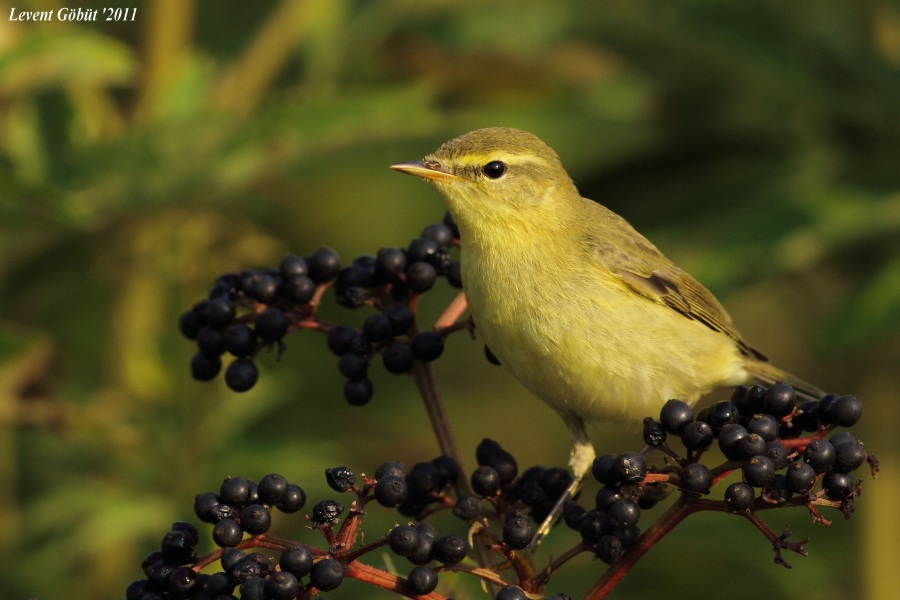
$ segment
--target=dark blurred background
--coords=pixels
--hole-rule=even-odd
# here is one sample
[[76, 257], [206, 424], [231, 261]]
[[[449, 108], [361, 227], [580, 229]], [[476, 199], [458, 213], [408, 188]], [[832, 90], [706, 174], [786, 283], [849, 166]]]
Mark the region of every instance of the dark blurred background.
[[[773, 565], [768, 543], [743, 520], [718, 514], [694, 515], [654, 549], [616, 589], [615, 598], [889, 597], [898, 590], [897, 438], [900, 349], [900, 5], [897, 1], [675, 2], [384, 0], [79, 2], [80, 8], [137, 7], [135, 22], [9, 22], [10, 10], [53, 10], [61, 1], [0, 2], [0, 534], [0, 595], [4, 598], [118, 598], [174, 520], [193, 520], [193, 495], [217, 488], [227, 474], [258, 478], [273, 470], [306, 487], [311, 503], [331, 496], [321, 472], [339, 464], [370, 473], [383, 460], [426, 461], [439, 453], [411, 380], [372, 369], [377, 395], [364, 409], [344, 403], [336, 362], [319, 334], [293, 335], [283, 357], [263, 356], [260, 383], [244, 395], [192, 380], [187, 369], [194, 346], [178, 335], [177, 320], [223, 272], [276, 265], [287, 251], [305, 254], [325, 243], [347, 259], [406, 243], [444, 212], [435, 190], [386, 169], [388, 163], [419, 158], [453, 136], [483, 126], [513, 126], [533, 131], [557, 150], [582, 192], [623, 215], [721, 298], [745, 336], [779, 365], [828, 389], [862, 396], [866, 413], [856, 432], [885, 465], [877, 481], [866, 478], [854, 520], [816, 526], [802, 509], [766, 512], [765, 519], [775, 530], [790, 522], [796, 538], [810, 536], [810, 557], [790, 557], [792, 572]], [[569, 442], [561, 421], [483, 357], [481, 344], [456, 334], [435, 368], [465, 457], [484, 436], [497, 439], [525, 465], [565, 465]], [[556, 575], [548, 591], [581, 595], [605, 566], [584, 555]], [[599, 452], [640, 449], [640, 433], [593, 429]], [[457, 598], [486, 598], [474, 580], [447, 576], [441, 589]], [[314, 542], [301, 517], [275, 516], [275, 532]], [[444, 283], [424, 301], [426, 319], [435, 317], [454, 294]], [[399, 517], [374, 507], [366, 529], [373, 540]], [[389, 597], [348, 583], [330, 598]], [[557, 555], [576, 540], [562, 530], [545, 547]], [[334, 319], [359, 326], [363, 313], [335, 309]], [[447, 531], [462, 524], [438, 519]], [[394, 557], [401, 575], [410, 568]]]

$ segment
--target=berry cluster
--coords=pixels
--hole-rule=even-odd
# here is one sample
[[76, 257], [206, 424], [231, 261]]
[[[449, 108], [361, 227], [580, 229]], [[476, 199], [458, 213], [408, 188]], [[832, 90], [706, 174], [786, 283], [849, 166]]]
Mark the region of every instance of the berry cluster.
[[[193, 524], [178, 521], [164, 537], [160, 549], [150, 553], [142, 563], [145, 578], [134, 581], [127, 589], [126, 600], [162, 600], [171, 598], [205, 600], [232, 600], [237, 594], [244, 600], [293, 600], [336, 589], [347, 576], [407, 595], [428, 595], [436, 589], [441, 572], [461, 569], [471, 550], [463, 532], [442, 534], [424, 518], [436, 511], [448, 509], [466, 524], [459, 529], [471, 531], [490, 549], [508, 561], [522, 561], [515, 551], [527, 546], [533, 535], [532, 517], [541, 516], [572, 479], [563, 469], [531, 467], [520, 476], [515, 458], [494, 441], [485, 438], [475, 451], [479, 465], [469, 476], [476, 493], [453, 494], [453, 487], [459, 482], [460, 466], [446, 455], [412, 465], [408, 470], [398, 461], [379, 464], [371, 478], [342, 466], [325, 469], [325, 480], [334, 493], [351, 495], [348, 510], [337, 498], [325, 499], [312, 506], [305, 518], [324, 543], [322, 547], [271, 536], [272, 512], [297, 513], [307, 504], [305, 490], [278, 474], [268, 474], [257, 482], [240, 477], [226, 477], [217, 492], [198, 493], [194, 501], [195, 517], [212, 526], [211, 537], [218, 549], [199, 558], [196, 549], [201, 535]], [[359, 546], [360, 526], [368, 503], [373, 502], [416, 520], [396, 525], [382, 537]], [[412, 565], [403, 579], [362, 563], [360, 559], [383, 546]], [[544, 584], [530, 581], [507, 582], [498, 574], [486, 570], [480, 575], [497, 586], [497, 600], [525, 600], [525, 590], [534, 591]], [[211, 573], [200, 571], [218, 562], [220, 569]], [[565, 600], [570, 596], [559, 594], [549, 598]]]
[[695, 460], [683, 465], [680, 484], [682, 490], [704, 494], [715, 479], [731, 470], [740, 469], [743, 481], [730, 484], [725, 491], [725, 501], [732, 510], [741, 511], [765, 504], [785, 504], [796, 494], [805, 503], [824, 497], [841, 503], [845, 512], [849, 512], [858, 493], [858, 482], [851, 474], [868, 459], [875, 469], [874, 458], [867, 454], [861, 441], [847, 431], [834, 433], [826, 440], [825, 436], [835, 427], [853, 427], [862, 415], [862, 402], [854, 395], [828, 395], [819, 400], [798, 401], [796, 392], [788, 383], [778, 382], [767, 387], [760, 385], [738, 388], [730, 401], [719, 402], [702, 411], [695, 421], [688, 405], [672, 399], [662, 409], [659, 423], [645, 419], [645, 440], [649, 445], [662, 446], [665, 433], [679, 436], [690, 456], [702, 453], [715, 441], [728, 462], [717, 470], [707, 469]]
[[[819, 509], [833, 507], [849, 518], [861, 487], [853, 472], [868, 461], [874, 476], [878, 463], [851, 432], [833, 430], [855, 426], [863, 414], [858, 397], [829, 395], [819, 399], [799, 399], [793, 387], [783, 382], [737, 388], [730, 401], [716, 403], [696, 414], [684, 401], [668, 400], [657, 417], [644, 419], [642, 451], [599, 456], [591, 472], [601, 486], [589, 507], [569, 498], [563, 505], [563, 523], [578, 533], [575, 545], [538, 571], [534, 565], [535, 530], [572, 485], [572, 475], [563, 468], [534, 466], [521, 471], [513, 455], [488, 438], [476, 447], [477, 467], [465, 477], [457, 460], [446, 455], [406, 467], [393, 461], [379, 465], [371, 478], [341, 466], [325, 470], [326, 482], [339, 496], [316, 503], [305, 516], [320, 545], [282, 539], [269, 534], [273, 512], [296, 513], [307, 504], [304, 490], [273, 473], [256, 482], [238, 477], [226, 478], [218, 492], [198, 494], [193, 508], [198, 519], [212, 526], [211, 538], [219, 549], [200, 558], [195, 551], [200, 536], [195, 526], [179, 521], [143, 563], [145, 577], [129, 586], [127, 600], [158, 600], [163, 598], [301, 600], [338, 587], [346, 577], [411, 597], [444, 598], [435, 591], [439, 578], [451, 570], [475, 576], [491, 586], [496, 600], [518, 600], [544, 593], [552, 575], [578, 554], [591, 553], [609, 566], [585, 598], [603, 598], [644, 553], [688, 515], [705, 510], [730, 513], [750, 521], [771, 542], [776, 562], [789, 567], [781, 552], [806, 553], [804, 542], [789, 542], [789, 530], [777, 535], [756, 516], [773, 507], [804, 506], [818, 523], [829, 524]], [[427, 228], [405, 248], [382, 248], [373, 256], [360, 256], [344, 267], [335, 251], [323, 247], [304, 258], [289, 254], [276, 269], [227, 274], [219, 277], [208, 297], [181, 316], [180, 331], [198, 345], [190, 369], [197, 380], [211, 380], [220, 373], [225, 352], [235, 357], [225, 369], [225, 383], [236, 392], [250, 389], [259, 377], [255, 360], [264, 347], [283, 352], [285, 335], [306, 329], [322, 332], [345, 380], [344, 397], [353, 405], [367, 404], [374, 393], [367, 369], [379, 354], [384, 368], [394, 374], [414, 373], [427, 405], [439, 397], [427, 364], [441, 356], [447, 334], [472, 328], [472, 322], [458, 320], [464, 308], [455, 301], [431, 331], [420, 331], [415, 320], [419, 298], [443, 276], [456, 288], [461, 287], [459, 265], [450, 255], [460, 236], [449, 216]], [[366, 505], [372, 501], [403, 516], [391, 531], [364, 544], [360, 533]], [[318, 317], [318, 306], [330, 288], [339, 306], [372, 309], [359, 326], [329, 323]], [[411, 564], [404, 578], [362, 562], [367, 555], [385, 547]], [[440, 535], [426, 518], [445, 510], [464, 522], [459, 531]], [[642, 532], [640, 517], [670, 495], [676, 500]], [[443, 451], [457, 458], [455, 446], [442, 438], [441, 410], [428, 411]], [[203, 568], [218, 562], [222, 570], [209, 574]], [[486, 346], [484, 355], [492, 364], [500, 364]], [[711, 492], [720, 482], [725, 489], [719, 495]], [[568, 600], [567, 594], [556, 594], [551, 600]], [[683, 449], [670, 446], [676, 436]], [[700, 461], [713, 457], [714, 467]]]
[[[160, 600], [170, 598], [231, 600], [236, 592], [245, 600], [293, 600], [336, 589], [348, 577], [408, 595], [432, 595], [443, 572], [460, 571], [476, 575], [495, 586], [497, 600], [520, 600], [544, 590], [551, 575], [578, 553], [591, 552], [615, 571], [647, 550], [638, 524], [642, 513], [678, 489], [678, 501], [652, 526], [659, 532], [681, 520], [685, 511], [716, 510], [745, 516], [771, 540], [778, 563], [789, 566], [780, 554], [783, 549], [805, 554], [804, 544], [773, 533], [756, 516], [756, 512], [775, 506], [802, 505], [821, 523], [826, 523], [817, 507], [836, 507], [849, 517], [860, 486], [851, 473], [868, 460], [874, 472], [878, 464], [849, 431], [831, 433], [835, 426], [853, 426], [861, 414], [861, 402], [855, 396], [827, 396], [818, 401], [797, 404], [795, 390], [785, 383], [738, 388], [732, 401], [716, 403], [695, 418], [689, 404], [672, 399], [663, 406], [658, 419], [644, 419], [644, 451], [598, 456], [591, 472], [601, 484], [590, 509], [573, 500], [566, 502], [562, 520], [581, 537], [575, 546], [538, 573], [531, 564], [532, 555], [523, 551], [532, 541], [536, 527], [573, 479], [565, 469], [533, 466], [520, 473], [516, 458], [495, 441], [485, 438], [476, 449], [477, 467], [463, 479], [458, 462], [444, 455], [406, 468], [399, 462], [379, 464], [371, 478], [341, 466], [325, 470], [326, 483], [335, 493], [352, 495], [348, 502], [328, 498], [312, 506], [305, 518], [325, 543], [320, 547], [269, 535], [273, 510], [292, 515], [307, 504], [304, 490], [277, 474], [266, 475], [257, 482], [239, 477], [226, 478], [217, 492], [198, 493], [193, 504], [197, 519], [212, 526], [211, 538], [219, 549], [203, 557], [197, 557], [198, 529], [187, 522], [174, 523], [159, 548], [143, 561], [144, 578], [129, 585], [126, 600]], [[450, 510], [481, 548], [500, 557], [496, 567], [473, 570], [462, 565], [471, 552], [464, 533], [441, 534], [425, 519], [441, 510]], [[359, 545], [362, 520], [371, 501], [411, 519], [371, 542]], [[361, 562], [368, 553], [385, 547], [412, 565], [404, 579]], [[728, 485], [721, 500], [706, 498], [715, 485], [733, 471], [742, 473], [742, 480]], [[716, 441], [726, 461], [713, 469], [698, 461]], [[661, 452], [667, 460], [661, 468], [647, 463], [649, 451]], [[680, 438], [684, 456], [669, 447], [669, 436]], [[221, 571], [201, 574], [201, 569], [218, 561]]]
[[[836, 426], [852, 427], [862, 415], [862, 402], [856, 397], [831, 395], [798, 403], [796, 391], [788, 383], [778, 382], [766, 387], [759, 385], [738, 387], [730, 401], [719, 402], [701, 411], [696, 419], [688, 403], [670, 399], [662, 408], [658, 420], [644, 418], [643, 437], [647, 447], [640, 453], [607, 454], [596, 458], [591, 473], [602, 485], [596, 496], [594, 510], [588, 510], [573, 502], [566, 503], [563, 516], [567, 525], [580, 533], [584, 542], [592, 546], [600, 560], [612, 564], [640, 540], [638, 525], [641, 513], [678, 488], [684, 510], [723, 510], [747, 516], [773, 543], [777, 563], [790, 567], [781, 555], [782, 548], [805, 554], [803, 543], [786, 542], [787, 533], [777, 536], [755, 517], [755, 512], [777, 506], [804, 505], [818, 522], [828, 524], [816, 507], [825, 506], [840, 509], [849, 519], [861, 483], [852, 473], [868, 460], [874, 476], [878, 461], [864, 450], [863, 442], [845, 430], [826, 437]], [[739, 472], [742, 479], [725, 487], [723, 500], [700, 499], [711, 494], [711, 488], [733, 472]], [[726, 461], [711, 469], [699, 460], [716, 442]], [[654, 448], [672, 460], [662, 468], [649, 466], [645, 457]], [[686, 452], [682, 456], [667, 445], [669, 435], [678, 437]]]
[[177, 522], [164, 537], [160, 549], [148, 555], [142, 565], [146, 578], [132, 583], [125, 594], [128, 600], [156, 600], [166, 598], [226, 599], [240, 585], [242, 598], [285, 600], [298, 597], [300, 589], [298, 578], [309, 573], [313, 558], [306, 547], [293, 546], [283, 551], [278, 574], [269, 558], [259, 553], [246, 554], [237, 548], [245, 535], [264, 536], [271, 526], [273, 508], [285, 513], [294, 513], [302, 509], [306, 501], [305, 491], [278, 474], [268, 474], [257, 483], [240, 477], [230, 477], [224, 480], [218, 493], [209, 492], [196, 495], [194, 502], [194, 514], [203, 522], [213, 524], [212, 540], [223, 549], [218, 555], [223, 571], [212, 575], [199, 573], [199, 568], [208, 561], [198, 559], [195, 548], [199, 541], [198, 529], [189, 523]]
[[[213, 380], [222, 369], [222, 357], [226, 352], [234, 357], [225, 370], [225, 382], [233, 391], [245, 391], [255, 386], [259, 373], [254, 360], [263, 348], [277, 347], [280, 352], [284, 350], [284, 337], [295, 330], [312, 329], [327, 332], [328, 347], [340, 357], [339, 370], [347, 379], [343, 393], [350, 404], [361, 405], [367, 403], [374, 393], [367, 375], [369, 364], [375, 355], [381, 354], [385, 369], [394, 374], [409, 373], [416, 360], [428, 362], [437, 359], [443, 351], [444, 339], [440, 333], [431, 331], [418, 332], [415, 321], [415, 305], [418, 297], [434, 287], [438, 277], [444, 277], [454, 287], [461, 288], [459, 262], [451, 258], [450, 249], [459, 243], [458, 231], [448, 213], [443, 222], [430, 225], [405, 248], [381, 248], [375, 256], [367, 255], [355, 258], [349, 266], [342, 267], [339, 254], [325, 246], [304, 257], [288, 254], [277, 268], [224, 274], [217, 279], [207, 298], [180, 316], [180, 329], [183, 335], [197, 343], [197, 352], [190, 363], [193, 378], [203, 381]], [[347, 308], [372, 307], [378, 311], [366, 318], [359, 329], [344, 325], [335, 325], [321, 321], [316, 314], [322, 296], [329, 287], [334, 287], [337, 303]]]

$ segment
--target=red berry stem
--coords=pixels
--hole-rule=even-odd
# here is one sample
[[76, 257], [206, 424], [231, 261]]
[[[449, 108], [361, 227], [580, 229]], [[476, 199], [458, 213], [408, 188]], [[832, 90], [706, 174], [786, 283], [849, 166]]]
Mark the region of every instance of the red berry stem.
[[692, 497], [687, 494], [682, 494], [674, 504], [646, 531], [642, 534], [638, 542], [624, 553], [597, 581], [584, 597], [584, 600], [601, 600], [609, 594], [635, 564], [655, 545], [689, 515], [704, 509], [706, 501]]
[[362, 582], [411, 598], [419, 600], [448, 600], [446, 596], [433, 592], [423, 595], [416, 594], [406, 589], [405, 581], [400, 577], [358, 561], [354, 560], [344, 565], [344, 575]]

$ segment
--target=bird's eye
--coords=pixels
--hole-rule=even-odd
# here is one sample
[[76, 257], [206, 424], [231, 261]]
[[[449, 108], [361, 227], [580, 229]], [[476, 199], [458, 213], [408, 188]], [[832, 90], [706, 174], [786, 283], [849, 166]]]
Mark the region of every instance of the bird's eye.
[[498, 179], [505, 173], [507, 166], [501, 161], [491, 161], [482, 167], [482, 171], [489, 179]]

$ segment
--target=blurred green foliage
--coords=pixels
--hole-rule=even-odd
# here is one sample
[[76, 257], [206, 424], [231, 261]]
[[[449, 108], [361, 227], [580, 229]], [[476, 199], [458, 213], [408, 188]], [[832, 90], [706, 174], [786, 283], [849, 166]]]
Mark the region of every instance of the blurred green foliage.
[[[322, 470], [341, 463], [368, 472], [385, 459], [416, 462], [438, 453], [410, 380], [375, 373], [376, 397], [365, 409], [350, 408], [340, 397], [341, 378], [319, 335], [293, 336], [283, 358], [263, 357], [261, 384], [242, 396], [188, 377], [191, 345], [176, 335], [177, 316], [202, 296], [219, 273], [276, 264], [282, 255], [330, 244], [346, 258], [406, 242], [443, 213], [434, 191], [388, 172], [386, 164], [419, 157], [453, 136], [481, 126], [506, 125], [531, 130], [555, 147], [583, 192], [620, 212], [724, 299], [745, 335], [781, 365], [827, 388], [861, 394], [867, 406], [861, 437], [882, 457], [889, 475], [865, 484], [856, 519], [822, 529], [798, 511], [773, 518], [812, 538], [810, 558], [796, 558], [792, 573], [773, 566], [763, 539], [742, 522], [717, 515], [693, 517], [654, 550], [623, 583], [614, 597], [814, 596], [818, 598], [887, 597], [897, 588], [896, 464], [900, 343], [900, 5], [897, 1], [558, 1], [375, 0], [80, 2], [81, 7], [137, 6], [136, 22], [9, 22], [10, 10], [54, 10], [64, 4], [54, 0], [0, 2], [0, 425], [1, 597], [116, 598], [140, 572], [140, 563], [175, 519], [192, 519], [191, 500], [232, 473], [256, 478], [275, 470], [306, 487], [312, 500], [325, 498]], [[481, 345], [455, 335], [437, 370], [465, 455], [486, 435], [498, 439], [525, 464], [562, 465], [569, 443], [561, 424], [481, 356]], [[550, 590], [581, 594], [603, 566], [586, 558], [558, 574]], [[640, 437], [597, 429], [594, 438], [601, 451], [637, 449]], [[314, 540], [297, 518], [275, 520], [280, 532]], [[428, 300], [432, 319], [453, 293], [443, 289]], [[391, 515], [372, 515], [370, 537], [389, 528]], [[483, 597], [476, 584], [458, 583], [455, 598]], [[331, 597], [383, 597], [351, 585]], [[334, 317], [357, 326], [364, 316], [337, 309]]]

